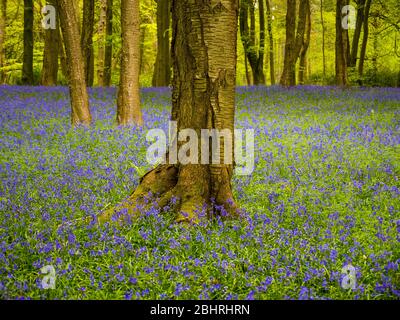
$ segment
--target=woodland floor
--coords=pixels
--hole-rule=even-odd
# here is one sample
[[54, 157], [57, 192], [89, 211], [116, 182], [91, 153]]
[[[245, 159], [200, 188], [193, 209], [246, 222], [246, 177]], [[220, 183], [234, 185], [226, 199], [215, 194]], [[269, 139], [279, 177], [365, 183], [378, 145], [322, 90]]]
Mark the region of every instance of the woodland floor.
[[[70, 129], [67, 88], [0, 87], [0, 299], [329, 299], [400, 299], [400, 89], [352, 89], [344, 91], [328, 87], [305, 87], [288, 90], [280, 88], [238, 88], [236, 128], [254, 128], [256, 133], [256, 168], [252, 176], [234, 177], [233, 186], [237, 202], [246, 213], [246, 221], [214, 221], [191, 227], [173, 223], [173, 215], [160, 215], [153, 208], [132, 225], [83, 226], [67, 223], [97, 213], [120, 202], [134, 190], [141, 175], [151, 168], [146, 162], [146, 131], [153, 128], [167, 128], [170, 109], [170, 91], [166, 89], [142, 89], [145, 128], [115, 129], [115, 89], [91, 89], [91, 104], [95, 125], [89, 129]], [[55, 290], [43, 290], [40, 269], [47, 265], [54, 266], [56, 274]], [[350, 264], [356, 269], [356, 290], [345, 290], [340, 286], [344, 275], [341, 268]]]

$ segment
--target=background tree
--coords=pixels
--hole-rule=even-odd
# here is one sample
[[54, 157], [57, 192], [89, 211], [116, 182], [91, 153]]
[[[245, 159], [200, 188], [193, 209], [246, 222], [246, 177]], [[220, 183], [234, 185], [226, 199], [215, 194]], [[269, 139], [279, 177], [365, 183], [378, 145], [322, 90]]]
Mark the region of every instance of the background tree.
[[2, 69], [4, 68], [6, 64], [5, 53], [5, 46], [4, 44], [6, 32], [6, 13], [7, 1], [5, 0], [0, 0], [0, 84], [6, 83], [5, 82], [6, 78], [6, 74], [4, 70]]
[[280, 83], [284, 86], [292, 86], [296, 85], [296, 63], [298, 59], [301, 48], [303, 47], [305, 30], [306, 28], [307, 14], [309, 6], [309, 0], [300, 0], [299, 9], [299, 18], [296, 33], [296, 0], [287, 0], [286, 29], [286, 39], [285, 50], [284, 65]]
[[270, 0], [266, 0], [267, 25], [269, 38], [269, 52], [270, 72], [270, 77], [271, 85], [275, 85], [275, 68], [274, 47], [274, 40], [272, 28], [272, 15], [270, 3]]
[[326, 53], [325, 46], [326, 48], [325, 41], [325, 35], [326, 31], [325, 26], [324, 13], [323, 0], [320, 0], [320, 15], [322, 31], [322, 59], [323, 71], [323, 75], [324, 81], [326, 78]]
[[121, 0], [121, 17], [122, 39], [121, 65], [120, 78], [120, 85], [118, 94], [117, 109], [117, 121], [118, 125], [126, 126], [135, 124], [141, 126], [143, 122], [140, 106], [139, 77], [140, 69], [140, 27], [139, 4], [139, 0]]
[[[249, 62], [252, 72], [254, 85], [265, 84], [265, 77], [263, 68], [265, 44], [265, 23], [264, 0], [258, 0], [259, 10], [259, 43], [257, 49], [255, 33], [256, 35], [255, 2], [252, 0], [240, 0], [240, 29], [241, 37], [247, 60]], [[250, 27], [248, 25], [250, 19]]]
[[[172, 44], [173, 72], [172, 119], [177, 121], [178, 132], [188, 128], [194, 129], [200, 138], [200, 129], [230, 129], [233, 133], [234, 125], [235, 99], [237, 25], [238, 8], [236, 0], [221, 0], [210, 7], [207, 3], [187, 0], [172, 0], [173, 39]], [[99, 218], [100, 222], [110, 218], [111, 213], [127, 207], [130, 214], [141, 214], [137, 206], [145, 205], [145, 198], [150, 192], [157, 197], [152, 204], [156, 203], [162, 209], [172, 198], [176, 196], [175, 208], [178, 213], [176, 217], [177, 222], [190, 221], [198, 221], [199, 217], [198, 209], [211, 204], [211, 199], [215, 198], [216, 204], [224, 206], [228, 213], [235, 214], [237, 210], [234, 202], [231, 188], [232, 166], [227, 164], [217, 165], [195, 164], [191, 163], [185, 164], [179, 163], [162, 165], [151, 171], [142, 178], [141, 183], [134, 193], [130, 196], [127, 202], [107, 211]], [[223, 161], [224, 149], [224, 143], [221, 143], [221, 156]], [[194, 158], [197, 154], [192, 149], [189, 156]], [[184, 142], [179, 142], [178, 147]], [[208, 30], [214, 30], [211, 34]]]
[[[56, 29], [49, 28], [44, 31], [45, 37], [44, 49], [43, 56], [43, 65], [41, 75], [41, 79], [40, 84], [46, 86], [52, 86], [57, 85], [58, 66], [59, 42], [59, 38], [58, 15], [56, 9]], [[55, 0], [48, 0], [48, 5], [56, 6]]]
[[84, 70], [84, 64], [80, 42], [79, 24], [78, 23], [77, 10], [74, 5], [74, 2], [69, 0], [57, 0], [57, 6], [61, 24], [65, 46], [67, 64], [68, 68], [69, 84], [71, 104], [71, 120], [73, 127], [81, 124], [86, 125], [90, 125], [92, 120], [89, 107], [89, 99], [86, 84]]
[[305, 34], [300, 52], [299, 74], [298, 76], [299, 80], [299, 84], [303, 85], [305, 82], [305, 76], [307, 69], [307, 53], [309, 48], [311, 35], [311, 9], [310, 4], [307, 0], [306, 4], [306, 27]]
[[33, 10], [33, 0], [24, 0], [24, 46], [23, 59], [22, 78], [21, 80], [23, 85], [33, 85], [34, 81], [33, 70], [33, 25], [34, 21]]
[[365, 7], [364, 6], [363, 25], [363, 38], [361, 47], [360, 52], [359, 68], [358, 69], [360, 78], [361, 76], [362, 78], [364, 71], [364, 64], [366, 55], [368, 39], [369, 37], [369, 19], [370, 11], [372, 0], [366, 0]]
[[344, 6], [348, 5], [348, 0], [337, 0], [336, 7], [336, 41], [335, 48], [336, 56], [335, 60], [336, 72], [336, 84], [340, 86], [346, 86], [348, 83], [347, 65], [348, 57], [348, 45], [347, 47], [348, 39], [348, 34], [347, 29], [343, 28], [342, 23], [343, 17], [342, 10]]
[[152, 85], [156, 87], [160, 87], [169, 86], [171, 78], [170, 49], [170, 39], [169, 35], [170, 21], [170, 0], [158, 0], [157, 3], [157, 55], [154, 70], [153, 76]]
[[362, 28], [364, 20], [364, 16], [365, 4], [366, 0], [356, 0], [355, 2], [357, 6], [357, 12], [356, 25], [353, 37], [351, 52], [349, 62], [349, 67], [356, 67], [358, 54], [359, 44]]
[[94, 11], [95, 9], [94, 0], [83, 0], [83, 11], [82, 28], [81, 45], [84, 59], [85, 77], [87, 86], [93, 86], [94, 78], [94, 56], [93, 43], [94, 21]]
[[112, 53], [112, 45], [113, 25], [112, 21], [113, 15], [113, 0], [100, 0], [100, 7], [99, 22], [98, 31], [99, 38], [98, 51], [98, 61], [97, 68], [98, 86], [110, 86], [111, 82], [111, 75]]

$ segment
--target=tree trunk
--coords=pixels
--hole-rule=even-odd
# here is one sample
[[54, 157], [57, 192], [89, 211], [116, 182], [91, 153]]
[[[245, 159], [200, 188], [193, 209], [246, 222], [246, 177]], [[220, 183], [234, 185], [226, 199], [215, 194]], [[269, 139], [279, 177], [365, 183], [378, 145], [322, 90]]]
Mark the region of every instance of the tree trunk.
[[[53, 86], [57, 85], [58, 65], [59, 39], [58, 37], [59, 33], [58, 26], [56, 26], [56, 29], [51, 29], [51, 28], [44, 30], [45, 34], [45, 40], [43, 58], [43, 65], [41, 75], [41, 85], [48, 86]], [[55, 6], [55, 0], [49, 0], [47, 4]]]
[[304, 37], [306, 26], [307, 9], [309, 6], [309, 0], [300, 0], [299, 11], [299, 19], [297, 27], [297, 34], [296, 31], [296, 0], [287, 0], [286, 30], [286, 38], [285, 53], [284, 66], [282, 75], [281, 80], [281, 85], [286, 86], [292, 86], [296, 85], [296, 63], [299, 56], [302, 45], [304, 41]]
[[323, 64], [323, 75], [324, 81], [326, 78], [326, 62], [325, 43], [325, 31], [326, 33], [325, 27], [323, 5], [323, 0], [321, 0], [320, 3], [321, 22], [322, 32], [322, 46]]
[[86, 83], [89, 87], [93, 86], [94, 78], [94, 57], [93, 42], [94, 20], [94, 10], [95, 6], [94, 4], [94, 0], [83, 0], [83, 8], [82, 31], [81, 44], [84, 61], [85, 75]]
[[[264, 5], [263, 0], [259, 0], [260, 10], [260, 40], [258, 50], [257, 49], [255, 37], [255, 6], [253, 0], [242, 0], [240, 8], [240, 27], [241, 37], [245, 52], [252, 71], [254, 85], [265, 84], [265, 77], [263, 68], [265, 40], [265, 22], [263, 6]], [[248, 24], [249, 16], [250, 14], [250, 29]]]
[[146, 24], [140, 27], [140, 43], [139, 62], [139, 71], [140, 69], [139, 78], [141, 74], [143, 74], [144, 63], [144, 59], [145, 46], [145, 42], [146, 36], [147, 26]]
[[337, 0], [336, 7], [336, 38], [335, 51], [336, 57], [335, 61], [336, 75], [336, 82], [338, 86], [345, 86], [348, 84], [347, 65], [347, 30], [343, 29], [342, 22], [343, 17], [342, 14], [342, 8], [348, 4], [348, 0]]
[[33, 0], [24, 0], [24, 48], [23, 59], [22, 80], [22, 84], [27, 85], [34, 85], [33, 66], [33, 18], [34, 20], [33, 11]]
[[364, 31], [362, 44], [360, 52], [359, 69], [358, 68], [359, 74], [359, 76], [362, 77], [364, 72], [364, 64], [366, 53], [369, 34], [369, 16], [371, 4], [372, 0], [366, 0], [364, 16], [364, 22], [363, 24], [364, 28], [363, 33]]
[[73, 127], [81, 124], [89, 126], [91, 123], [91, 116], [89, 108], [89, 102], [85, 79], [83, 58], [80, 43], [79, 25], [78, 22], [77, 11], [72, 0], [57, 0], [58, 8], [65, 46], [68, 71], [69, 86], [71, 101], [71, 120]]
[[105, 46], [107, 35], [106, 36], [107, 10], [107, 0], [100, 0], [100, 9], [98, 27], [98, 31], [99, 39], [98, 44], [97, 67], [97, 80], [98, 86], [103, 87], [104, 85], [104, 75], [105, 53]]
[[272, 16], [270, 4], [270, 0], [266, 0], [266, 5], [267, 17], [268, 25], [267, 23], [268, 28], [269, 40], [269, 51], [270, 71], [270, 75], [271, 85], [275, 85], [276, 82], [275, 77], [275, 69], [274, 48], [274, 40], [272, 28]]
[[311, 33], [311, 10], [309, 2], [306, 3], [307, 8], [306, 23], [306, 28], [304, 40], [302, 46], [300, 53], [299, 77], [299, 84], [302, 85], [305, 83], [305, 74], [307, 71], [307, 54], [310, 43]]
[[367, 0], [358, 0], [357, 7], [357, 12], [356, 27], [354, 33], [352, 45], [350, 58], [349, 63], [349, 67], [356, 67], [357, 61], [359, 42], [363, 23], [364, 19], [365, 1]]
[[157, 3], [157, 53], [152, 82], [153, 87], [164, 87], [169, 86], [171, 79], [170, 46], [169, 34], [170, 22], [170, 0], [158, 0]]
[[106, 23], [106, 35], [107, 37], [105, 46], [104, 65], [104, 86], [108, 86], [107, 87], [111, 85], [112, 67], [112, 55], [113, 45], [112, 41], [113, 31], [113, 0], [107, 0]]
[[118, 125], [126, 126], [135, 124], [141, 126], [143, 122], [140, 106], [139, 77], [140, 69], [140, 27], [139, 4], [139, 0], [121, 0], [121, 18], [122, 40], [121, 65], [120, 78], [120, 86], [118, 95], [117, 120]]
[[6, 57], [5, 52], [5, 47], [4, 43], [6, 32], [6, 11], [7, 1], [5, 0], [0, 0], [0, 84], [4, 84], [6, 80], [6, 73], [1, 69], [4, 68], [6, 63], [5, 58]]
[[58, 52], [60, 59], [60, 63], [61, 71], [65, 78], [68, 79], [69, 79], [68, 71], [67, 60], [66, 56], [64, 43], [65, 43], [63, 38], [60, 25], [61, 25], [61, 22], [58, 14], [58, 20], [59, 24], [57, 26], [58, 40], [59, 38]]
[[[206, 2], [185, 0], [172, 0], [173, 35], [172, 46], [172, 57], [174, 70], [172, 102], [172, 120], [177, 121], [179, 136], [183, 129], [190, 128], [196, 131], [198, 145], [201, 145], [200, 129], [229, 129], [232, 134], [234, 128], [237, 28], [237, 17], [238, 9], [236, 0], [223, 0], [210, 4]], [[174, 156], [170, 153], [168, 163], [160, 166], [146, 174], [141, 180], [141, 184], [125, 203], [105, 212], [97, 220], [102, 223], [123, 209], [127, 209], [129, 214], [134, 216], [142, 214], [141, 206], [146, 207], [146, 199], [151, 191], [153, 196], [150, 200], [150, 206], [157, 206], [162, 212], [168, 203], [176, 213], [176, 222], [198, 222], [204, 208], [210, 209], [205, 213], [214, 214], [237, 214], [238, 211], [233, 201], [231, 182], [233, 168], [232, 164], [197, 164], [196, 160], [187, 164], [171, 161]], [[225, 143], [220, 144], [221, 157], [224, 153]], [[190, 157], [198, 155], [197, 151], [190, 150]], [[212, 198], [217, 206], [212, 206]], [[179, 142], [178, 147], [184, 143]]]

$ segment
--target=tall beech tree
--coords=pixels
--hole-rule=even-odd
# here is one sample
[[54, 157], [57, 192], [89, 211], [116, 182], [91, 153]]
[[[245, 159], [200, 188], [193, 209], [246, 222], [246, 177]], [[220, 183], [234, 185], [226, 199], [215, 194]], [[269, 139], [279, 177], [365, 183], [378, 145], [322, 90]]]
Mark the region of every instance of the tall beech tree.
[[[238, 0], [223, 0], [206, 2], [189, 0], [172, 0], [172, 27], [173, 32], [172, 51], [173, 69], [172, 120], [177, 121], [177, 129], [180, 134], [183, 129], [190, 128], [196, 131], [199, 146], [201, 142], [200, 133], [201, 129], [229, 129], [233, 133], [234, 125], [236, 70], [236, 60]], [[229, 164], [197, 164], [190, 162], [184, 165], [178, 161], [177, 165], [169, 161], [146, 174], [141, 180], [140, 185], [124, 203], [106, 211], [97, 218], [100, 223], [106, 221], [115, 213], [124, 209], [132, 216], [140, 215], [144, 210], [140, 207], [156, 205], [162, 210], [172, 199], [176, 199], [171, 204], [176, 213], [176, 222], [196, 222], [200, 219], [198, 211], [207, 206], [209, 214], [219, 213], [222, 205], [228, 214], [235, 215], [239, 212], [233, 200], [231, 185], [233, 166]], [[224, 157], [224, 143], [220, 143], [220, 156]], [[215, 199], [216, 207], [211, 206], [211, 199]], [[152, 196], [150, 203], [146, 200], [150, 192]], [[179, 141], [178, 148], [185, 142]]]
[[73, 1], [69, 0], [57, 0], [57, 6], [60, 19], [65, 47], [68, 70], [68, 76], [71, 105], [71, 121], [73, 126], [82, 125], [90, 125], [92, 120], [89, 105], [89, 101], [86, 84], [84, 70], [84, 64], [80, 42], [80, 36], [77, 12]]
[[[246, 57], [250, 65], [252, 72], [254, 85], [265, 84], [264, 65], [265, 35], [265, 23], [264, 0], [258, 0], [259, 10], [259, 43], [257, 47], [256, 42], [256, 33], [255, 2], [252, 0], [240, 0], [240, 29], [241, 39], [243, 44]], [[250, 21], [250, 27], [249, 24], [249, 19]]]
[[139, 0], [121, 0], [121, 18], [122, 40], [121, 62], [120, 81], [117, 104], [117, 124], [122, 126], [137, 125], [141, 126], [143, 122], [140, 106], [139, 76], [140, 72], [140, 27], [139, 4]]
[[34, 85], [33, 67], [33, 25], [34, 21], [33, 8], [33, 0], [24, 0], [24, 47], [23, 56], [22, 79], [22, 84], [27, 85]]
[[336, 32], [335, 55], [336, 84], [340, 86], [346, 86], [348, 83], [348, 74], [347, 70], [348, 60], [348, 30], [343, 27], [342, 23], [343, 19], [343, 15], [342, 10], [344, 6], [348, 5], [349, 0], [337, 0], [336, 5]]
[[296, 63], [299, 57], [300, 52], [303, 45], [307, 19], [307, 14], [310, 6], [309, 4], [309, 0], [300, 0], [299, 9], [299, 16], [296, 33], [296, 0], [287, 0], [286, 29], [286, 38], [284, 62], [283, 72], [281, 77], [280, 84], [284, 86], [292, 86], [296, 85]]
[[94, 15], [95, 7], [94, 0], [83, 0], [83, 11], [82, 28], [81, 45], [84, 59], [85, 77], [87, 86], [93, 86], [94, 78], [94, 54], [93, 43], [94, 21]]
[[[43, 56], [43, 63], [40, 84], [46, 86], [53, 86], [57, 84], [58, 67], [59, 47], [59, 28], [56, 22], [56, 29], [49, 28], [44, 31], [45, 35], [45, 40]], [[55, 7], [56, 5], [56, 0], [48, 0], [47, 3]], [[56, 9], [56, 21], [58, 22], [57, 13]]]
[[157, 0], [157, 53], [153, 76], [152, 85], [156, 87], [161, 87], [168, 86], [171, 81], [170, 44], [169, 34], [170, 22], [170, 0]]

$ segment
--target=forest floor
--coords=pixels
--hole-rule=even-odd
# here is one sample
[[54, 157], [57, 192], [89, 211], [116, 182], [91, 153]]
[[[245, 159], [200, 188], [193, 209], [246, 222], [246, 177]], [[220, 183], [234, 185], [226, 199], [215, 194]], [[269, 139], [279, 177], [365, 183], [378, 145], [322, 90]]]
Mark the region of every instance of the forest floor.
[[[91, 107], [95, 123], [92, 128], [70, 129], [70, 113], [66, 88], [20, 87], [0, 87], [0, 299], [351, 299], [400, 299], [400, 90], [380, 88], [339, 90], [329, 87], [301, 87], [288, 90], [276, 87], [238, 88], [236, 127], [255, 130], [255, 172], [249, 176], [235, 176], [233, 183], [237, 202], [246, 212], [245, 221], [213, 221], [189, 228], [173, 223], [173, 214], [160, 215], [154, 208], [133, 224], [117, 225], [113, 223], [100, 226], [69, 223], [88, 215], [94, 215], [126, 198], [138, 184], [139, 176], [150, 168], [146, 161], [146, 131], [155, 128], [167, 129], [170, 110], [170, 91], [166, 89], [142, 89], [145, 128], [121, 129], [114, 127], [116, 89], [90, 89]], [[44, 289], [49, 285], [40, 269], [52, 265], [55, 276], [54, 289]], [[345, 289], [348, 278], [355, 288]], [[347, 276], [343, 267], [351, 271]]]

